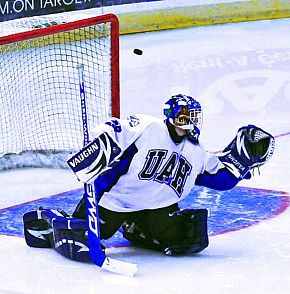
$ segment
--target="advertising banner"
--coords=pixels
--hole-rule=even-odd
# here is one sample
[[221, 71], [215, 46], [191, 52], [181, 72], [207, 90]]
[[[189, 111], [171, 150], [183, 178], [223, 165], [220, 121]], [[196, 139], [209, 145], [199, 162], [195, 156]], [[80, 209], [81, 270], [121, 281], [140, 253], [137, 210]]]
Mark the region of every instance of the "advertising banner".
[[161, 0], [104, 0], [100, 1], [96, 0], [0, 0], [0, 22], [14, 19], [18, 18], [45, 15], [64, 12], [80, 10], [92, 8], [99, 8], [107, 6], [112, 6], [116, 5], [129, 4], [144, 2], [155, 2]]

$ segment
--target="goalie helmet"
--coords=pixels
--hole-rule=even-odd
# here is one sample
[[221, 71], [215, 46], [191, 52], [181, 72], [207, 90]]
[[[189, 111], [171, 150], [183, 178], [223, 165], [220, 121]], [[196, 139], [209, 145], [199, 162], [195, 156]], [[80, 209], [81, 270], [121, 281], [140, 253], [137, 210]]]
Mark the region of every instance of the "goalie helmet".
[[185, 130], [187, 130], [188, 136], [193, 142], [198, 142], [198, 139], [202, 125], [202, 109], [200, 103], [191, 97], [186, 95], [179, 94], [173, 96], [165, 103], [164, 108], [165, 121], [170, 123], [175, 126]]

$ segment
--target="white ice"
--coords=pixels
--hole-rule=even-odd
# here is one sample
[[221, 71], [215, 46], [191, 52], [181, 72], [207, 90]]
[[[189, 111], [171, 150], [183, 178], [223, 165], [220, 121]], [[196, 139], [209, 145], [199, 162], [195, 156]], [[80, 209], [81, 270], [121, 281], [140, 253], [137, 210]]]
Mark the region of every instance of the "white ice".
[[[162, 103], [172, 94], [183, 93], [198, 98], [204, 107], [204, 124], [201, 138], [206, 148], [216, 152], [227, 145], [242, 124], [255, 123], [276, 135], [276, 152], [268, 164], [261, 169], [261, 175], [249, 181], [242, 181], [239, 185], [244, 186], [290, 192], [290, 117], [290, 40], [289, 33], [290, 19], [277, 20], [210, 26], [125, 36], [121, 36], [121, 112], [123, 117], [133, 113], [144, 113], [160, 116], [162, 112]], [[290, 212], [288, 208], [284, 213], [246, 229], [210, 237], [210, 246], [199, 255], [173, 258], [145, 250], [130, 248], [110, 249], [106, 254], [117, 259], [137, 263], [139, 268], [136, 276], [131, 278], [105, 272], [93, 265], [78, 263], [65, 259], [52, 250], [34, 249], [27, 247], [23, 238], [0, 235], [0, 293], [102, 293], [173, 293], [256, 294], [289, 293], [290, 285], [289, 273], [290, 265]], [[79, 185], [69, 171], [61, 170], [38, 169], [34, 170], [26, 170], [1, 171], [0, 176], [0, 209], [77, 188]], [[133, 48], [141, 48], [144, 53], [140, 56], [133, 54]]]

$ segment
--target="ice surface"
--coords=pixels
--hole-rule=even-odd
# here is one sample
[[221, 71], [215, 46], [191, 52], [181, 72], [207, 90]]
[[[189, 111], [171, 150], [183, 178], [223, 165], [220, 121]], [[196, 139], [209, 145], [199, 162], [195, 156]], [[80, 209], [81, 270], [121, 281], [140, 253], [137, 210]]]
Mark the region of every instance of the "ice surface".
[[[193, 28], [125, 36], [121, 36], [121, 111], [123, 117], [133, 113], [147, 113], [159, 116], [162, 111], [162, 103], [172, 94], [182, 93], [191, 95], [199, 99], [204, 107], [204, 124], [201, 138], [206, 148], [216, 152], [230, 142], [238, 127], [244, 124], [253, 123], [265, 128], [276, 136], [276, 151], [272, 159], [266, 166], [261, 168], [261, 175], [249, 181], [240, 182], [241, 186], [290, 192], [290, 118], [290, 40], [289, 33], [290, 19], [254, 22]], [[173, 293], [256, 294], [289, 293], [290, 285], [289, 273], [290, 265], [290, 213], [288, 209], [276, 217], [262, 222], [249, 228], [211, 237], [209, 247], [199, 255], [174, 258], [164, 256], [160, 254], [130, 247], [109, 249], [107, 254], [114, 258], [138, 264], [139, 269], [135, 278], [125, 277], [102, 271], [93, 265], [77, 263], [63, 258], [52, 250], [32, 249], [26, 246], [23, 238], [0, 235], [0, 293], [127, 293]], [[34, 169], [0, 171], [0, 209], [35, 199], [74, 189], [80, 186], [68, 170]], [[132, 53], [134, 48], [143, 49], [143, 55], [139, 56]]]

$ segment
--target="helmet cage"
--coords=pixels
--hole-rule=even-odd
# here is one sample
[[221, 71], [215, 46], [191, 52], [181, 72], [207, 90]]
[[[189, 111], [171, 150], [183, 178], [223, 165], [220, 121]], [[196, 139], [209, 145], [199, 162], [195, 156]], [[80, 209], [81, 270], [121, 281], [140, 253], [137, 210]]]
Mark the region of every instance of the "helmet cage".
[[203, 119], [203, 115], [202, 110], [200, 104], [196, 100], [189, 96], [178, 94], [180, 95], [173, 96], [165, 103], [164, 114], [167, 120], [172, 124], [177, 127], [187, 130], [193, 130], [197, 128], [200, 132], [202, 125]]

